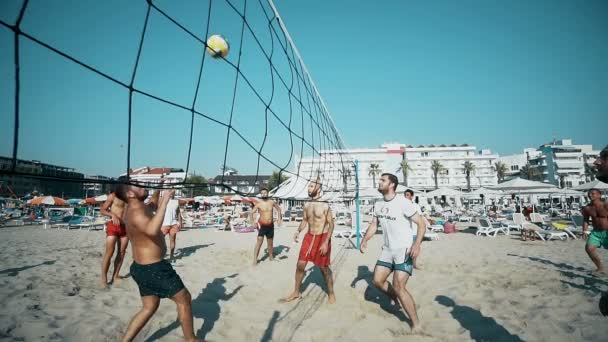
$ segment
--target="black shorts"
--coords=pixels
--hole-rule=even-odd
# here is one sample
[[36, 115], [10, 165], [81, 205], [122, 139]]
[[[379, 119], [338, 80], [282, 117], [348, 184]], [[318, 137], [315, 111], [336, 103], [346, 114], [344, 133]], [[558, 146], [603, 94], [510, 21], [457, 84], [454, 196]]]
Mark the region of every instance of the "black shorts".
[[272, 239], [274, 236], [274, 224], [270, 224], [272, 225], [260, 225], [260, 228], [258, 232], [258, 237], [264, 236]]
[[139, 288], [140, 296], [148, 296], [153, 295], [162, 298], [171, 298], [185, 287], [181, 279], [167, 260], [163, 260], [151, 264], [143, 265], [133, 262], [130, 268], [130, 273]]

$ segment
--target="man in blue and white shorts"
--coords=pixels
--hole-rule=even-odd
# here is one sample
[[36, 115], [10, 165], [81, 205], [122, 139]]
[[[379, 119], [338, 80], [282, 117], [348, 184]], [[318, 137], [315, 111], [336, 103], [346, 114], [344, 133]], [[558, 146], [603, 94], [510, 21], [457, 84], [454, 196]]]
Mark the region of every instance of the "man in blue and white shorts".
[[[383, 200], [375, 203], [374, 216], [361, 244], [360, 250], [363, 254], [367, 247], [367, 241], [373, 237], [379, 226], [382, 227], [384, 240], [381, 253], [374, 270], [373, 283], [376, 287], [394, 300], [399, 301], [412, 322], [412, 333], [420, 333], [422, 330], [417, 314], [414, 300], [411, 295], [406, 289], [406, 284], [413, 271], [413, 259], [419, 255], [421, 242], [424, 235], [425, 226], [421, 215], [417, 214], [417, 209], [413, 202], [402, 196], [397, 196], [395, 191], [398, 183], [397, 177], [389, 173], [383, 173], [379, 181], [378, 191], [383, 194]], [[392, 286], [387, 282], [388, 276], [393, 272], [393, 279]], [[417, 224], [418, 232], [414, 234], [412, 222]], [[413, 241], [413, 235], [417, 235], [416, 241]]]

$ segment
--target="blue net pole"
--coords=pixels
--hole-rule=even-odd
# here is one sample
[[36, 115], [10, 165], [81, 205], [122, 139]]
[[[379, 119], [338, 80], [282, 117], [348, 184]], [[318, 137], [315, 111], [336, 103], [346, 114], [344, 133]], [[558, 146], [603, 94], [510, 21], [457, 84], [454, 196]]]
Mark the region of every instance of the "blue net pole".
[[359, 189], [358, 168], [358, 160], [355, 160], [355, 171], [356, 193], [355, 197], [356, 211], [356, 227], [357, 245], [357, 249], [361, 248], [360, 247], [360, 230], [361, 232], [360, 225], [360, 210]]

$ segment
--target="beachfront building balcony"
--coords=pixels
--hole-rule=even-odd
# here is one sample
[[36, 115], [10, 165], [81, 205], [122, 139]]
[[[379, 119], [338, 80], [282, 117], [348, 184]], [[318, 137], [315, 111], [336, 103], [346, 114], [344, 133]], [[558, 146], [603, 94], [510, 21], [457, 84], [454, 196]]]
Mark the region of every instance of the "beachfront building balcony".
[[[493, 165], [498, 156], [487, 150], [477, 152], [476, 147], [465, 144], [459, 145], [422, 145], [416, 146], [397, 143], [386, 143], [377, 148], [361, 148], [329, 152], [323, 150], [318, 158], [305, 157], [296, 160], [296, 167], [292, 172], [297, 173], [311, 179], [320, 173], [325, 189], [341, 190], [345, 187], [349, 190], [354, 189], [355, 184], [354, 169], [351, 163], [358, 159], [359, 170], [358, 177], [361, 190], [377, 187], [379, 177], [382, 173], [387, 172], [395, 174], [401, 183], [405, 182], [400, 166], [403, 159], [407, 160], [411, 169], [408, 173], [407, 182], [410, 187], [422, 190], [433, 190], [435, 186], [431, 165], [434, 160], [439, 161], [445, 169], [438, 177], [438, 187], [448, 187], [464, 189], [468, 186], [463, 168], [464, 161], [469, 161], [473, 163], [476, 169], [470, 178], [472, 188], [497, 184], [497, 179]], [[344, 167], [349, 169], [348, 173], [349, 177], [343, 177], [344, 172], [339, 170]]]
[[84, 196], [85, 198], [98, 196], [104, 194], [111, 192], [109, 185], [101, 183], [101, 182], [110, 180], [112, 178], [108, 177], [99, 175], [91, 175], [86, 177], [87, 179], [96, 180], [100, 181], [100, 183], [93, 182], [87, 183], [83, 183], [82, 188], [83, 188]]
[[592, 165], [600, 151], [594, 151], [592, 145], [577, 145], [573, 144], [571, 139], [561, 139], [548, 144], [541, 145], [538, 149], [542, 154], [546, 163], [545, 173], [543, 173], [543, 181], [562, 187], [573, 187], [584, 183], [590, 180], [589, 176], [586, 172], [585, 164]]
[[[0, 174], [0, 183], [11, 188], [16, 195], [22, 197], [35, 191], [41, 194], [50, 195], [66, 198], [75, 197], [82, 197], [83, 193], [81, 184], [77, 182], [65, 182], [53, 180], [52, 178], [34, 178], [11, 174]], [[77, 172], [74, 168], [49, 164], [34, 160], [25, 160], [17, 159], [16, 172], [31, 174], [42, 177], [51, 177], [77, 179], [76, 180], [84, 178], [84, 174]], [[0, 157], [0, 170], [8, 172], [12, 167], [12, 158], [4, 157]]]

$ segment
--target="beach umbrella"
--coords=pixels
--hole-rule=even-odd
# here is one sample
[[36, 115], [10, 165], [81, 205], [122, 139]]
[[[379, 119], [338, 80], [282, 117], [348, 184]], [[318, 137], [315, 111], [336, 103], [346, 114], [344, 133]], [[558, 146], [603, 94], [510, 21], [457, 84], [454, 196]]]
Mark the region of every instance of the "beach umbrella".
[[494, 186], [489, 186], [488, 188], [496, 190], [511, 191], [529, 190], [534, 189], [552, 188], [557, 189], [555, 185], [547, 183], [532, 181], [521, 178], [514, 178], [514, 179], [504, 182]]
[[600, 181], [598, 180], [594, 180], [594, 181], [583, 184], [580, 185], [572, 188], [574, 190], [587, 191], [591, 189], [597, 189], [601, 191], [608, 191], [608, 184]]
[[108, 197], [106, 194], [98, 196], [86, 198], [86, 199], [80, 202], [81, 205], [88, 204], [92, 204], [101, 203], [106, 201]]
[[29, 201], [28, 204], [33, 205], [48, 205], [63, 206], [67, 206], [68, 202], [58, 197], [50, 196], [40, 196], [42, 197], [37, 197]]

